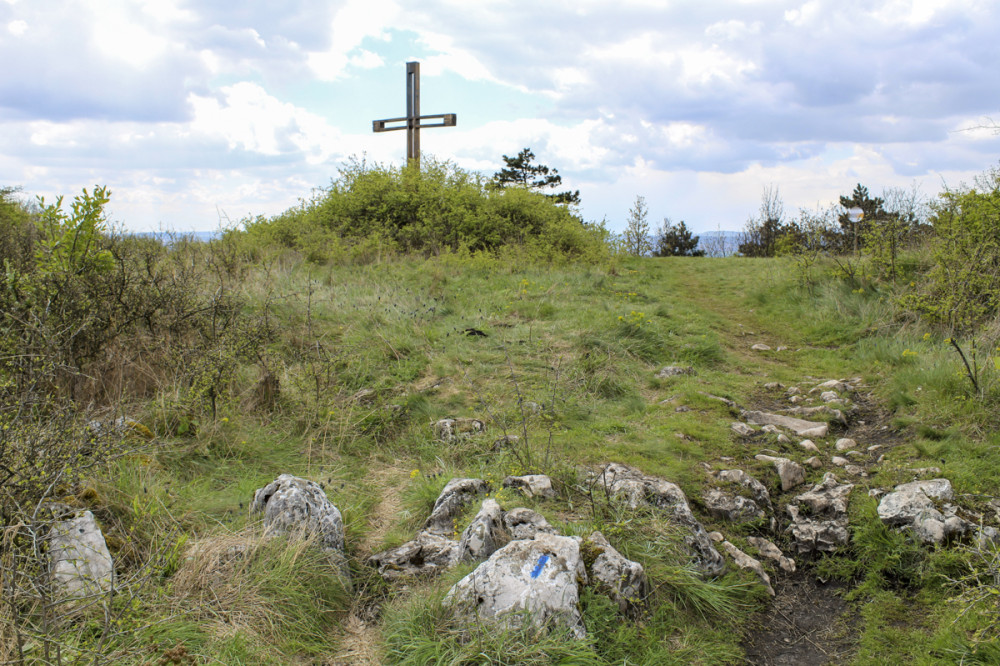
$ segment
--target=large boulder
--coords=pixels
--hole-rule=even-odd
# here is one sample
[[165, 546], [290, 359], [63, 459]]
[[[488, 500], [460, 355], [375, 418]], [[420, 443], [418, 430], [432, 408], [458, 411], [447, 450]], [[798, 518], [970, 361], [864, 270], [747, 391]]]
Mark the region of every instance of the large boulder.
[[640, 608], [649, 592], [649, 584], [642, 565], [626, 558], [613, 548], [601, 532], [595, 530], [581, 545], [589, 576], [590, 582], [597, 590], [606, 594], [619, 605], [620, 613], [633, 613]]
[[712, 576], [721, 574], [725, 568], [725, 562], [713, 545], [704, 527], [694, 516], [684, 494], [678, 486], [663, 479], [644, 475], [640, 471], [628, 466], [616, 463], [609, 463], [595, 476], [594, 481], [611, 496], [621, 498], [633, 509], [643, 506], [651, 506], [662, 510], [676, 523], [686, 528], [685, 542], [694, 557], [695, 563], [703, 572]]
[[973, 528], [972, 524], [957, 516], [957, 507], [946, 501], [953, 499], [953, 491], [949, 480], [941, 478], [907, 483], [896, 486], [894, 490], [883, 497], [878, 506], [878, 515], [886, 525], [909, 528], [923, 543], [940, 543], [950, 537], [964, 534]]
[[81, 600], [108, 592], [112, 588], [115, 576], [113, 562], [102, 532], [90, 511], [82, 511], [66, 519], [53, 522], [48, 541], [51, 576], [56, 598]]
[[565, 627], [578, 639], [586, 636], [579, 607], [579, 583], [588, 581], [580, 550], [579, 540], [575, 538], [540, 533], [533, 539], [512, 541], [498, 551], [450, 589], [443, 603], [452, 608], [457, 618], [471, 626], [484, 621], [495, 622], [504, 627], [517, 628], [528, 622], [539, 629], [555, 626]]
[[264, 530], [273, 535], [289, 534], [315, 539], [318, 546], [329, 555], [345, 579], [349, 579], [349, 571], [344, 551], [344, 528], [341, 514], [337, 507], [329, 501], [324, 491], [317, 483], [288, 474], [282, 474], [276, 480], [257, 490], [250, 505], [250, 513], [263, 513]]
[[344, 553], [344, 531], [341, 513], [327, 498], [324, 491], [317, 483], [288, 474], [282, 474], [276, 480], [257, 490], [250, 505], [250, 513], [263, 513], [264, 528], [275, 534], [300, 533], [315, 538], [322, 549]]
[[793, 539], [793, 544], [799, 554], [808, 554], [818, 552], [832, 552], [847, 544], [849, 540], [847, 506], [850, 493], [854, 484], [840, 484], [832, 473], [827, 473], [821, 482], [806, 492], [795, 497], [793, 504], [787, 505], [786, 509], [792, 522], [789, 528]]

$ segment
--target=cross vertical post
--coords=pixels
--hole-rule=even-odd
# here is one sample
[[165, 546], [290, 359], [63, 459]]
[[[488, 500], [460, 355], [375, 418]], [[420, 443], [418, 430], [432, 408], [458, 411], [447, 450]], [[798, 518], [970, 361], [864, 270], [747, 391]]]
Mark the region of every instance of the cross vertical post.
[[[457, 125], [457, 114], [450, 114], [420, 115], [420, 73], [419, 62], [407, 62], [406, 67], [406, 117], [396, 118], [373, 121], [373, 132], [382, 132], [406, 129], [407, 133], [407, 164], [415, 164], [419, 169], [420, 153], [420, 141], [419, 132], [421, 128], [438, 127], [449, 127]], [[442, 122], [430, 124], [423, 123], [427, 120], [439, 120]]]
[[406, 63], [407, 83], [407, 162], [416, 161], [419, 165], [420, 147], [419, 131], [420, 107], [420, 67], [419, 62], [410, 62]]

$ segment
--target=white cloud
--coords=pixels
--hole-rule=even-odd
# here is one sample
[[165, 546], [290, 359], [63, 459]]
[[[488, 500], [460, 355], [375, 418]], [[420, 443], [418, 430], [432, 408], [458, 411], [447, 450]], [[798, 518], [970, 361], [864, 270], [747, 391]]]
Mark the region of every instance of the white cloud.
[[7, 28], [9, 33], [15, 36], [19, 37], [25, 34], [29, 27], [27, 22], [23, 20], [15, 20], [8, 23]]

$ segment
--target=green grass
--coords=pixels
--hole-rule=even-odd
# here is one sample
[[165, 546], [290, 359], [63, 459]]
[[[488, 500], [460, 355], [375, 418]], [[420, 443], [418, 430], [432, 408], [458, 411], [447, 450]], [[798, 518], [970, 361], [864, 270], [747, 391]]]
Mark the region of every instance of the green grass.
[[[260, 546], [240, 571], [243, 588], [230, 591], [237, 609], [193, 603], [182, 584], [192, 560], [154, 582], [155, 598], [137, 609], [138, 640], [151, 658], [155, 646], [185, 645], [189, 652], [225, 663], [269, 663], [274, 649], [286, 659], [323, 659], [337, 653], [342, 635], [335, 626], [354, 603], [388, 600], [376, 629], [389, 663], [590, 663], [627, 664], [741, 663], [740, 635], [765, 598], [754, 577], [738, 572], [710, 581], [691, 572], [668, 524], [608, 506], [594, 507], [579, 489], [578, 469], [611, 461], [627, 463], [680, 484], [697, 511], [708, 468], [744, 468], [778, 490], [770, 466], [752, 459], [760, 446], [737, 441], [728, 428], [736, 416], [710, 393], [750, 406], [772, 398], [761, 386], [768, 381], [807, 386], [806, 380], [862, 376], [897, 428], [900, 445], [886, 452], [884, 471], [858, 483], [851, 505], [852, 548], [803, 568], [847, 581], [863, 618], [858, 627], [856, 663], [928, 663], [960, 654], [967, 663], [989, 663], [997, 645], [975, 634], [979, 614], [960, 615], [957, 591], [940, 583], [963, 562], [950, 547], [933, 552], [880, 525], [867, 489], [907, 480], [907, 468], [939, 466], [965, 504], [984, 513], [998, 486], [1000, 464], [995, 367], [982, 355], [984, 395], [973, 395], [957, 356], [938, 332], [897, 315], [891, 286], [858, 287], [825, 274], [811, 289], [799, 287], [792, 267], [781, 260], [697, 259], [621, 259], [601, 265], [550, 264], [446, 253], [438, 258], [407, 257], [360, 265], [316, 266], [287, 251], [250, 266], [239, 288], [246, 313], [268, 317], [275, 332], [257, 359], [241, 361], [213, 416], [205, 401], [192, 399], [182, 376], [164, 383], [132, 412], [158, 435], [147, 451], [118, 461], [81, 503], [99, 510], [129, 562], [164, 545], [155, 536], [173, 528], [190, 542], [226, 539], [253, 527], [245, 509], [254, 491], [284, 472], [319, 480], [344, 514], [351, 565], [363, 582], [353, 593], [343, 590], [313, 556], [282, 541]], [[606, 598], [585, 592], [582, 605], [589, 639], [575, 642], [559, 634], [463, 630], [439, 604], [458, 572], [402, 590], [373, 583], [360, 543], [389, 548], [413, 537], [441, 489], [453, 475], [485, 478], [495, 485], [510, 472], [544, 472], [559, 480], [559, 499], [529, 502], [500, 492], [504, 506], [530, 505], [573, 534], [600, 528], [623, 553], [645, 564], [656, 590], [641, 621], [623, 623]], [[444, 417], [477, 417], [488, 423], [485, 435], [447, 444], [433, 439], [431, 422]], [[268, 372], [281, 387], [272, 406], [254, 405], [256, 384]], [[397, 497], [393, 515], [376, 535], [374, 518], [386, 493]], [[691, 365], [695, 375], [656, 380], [656, 370], [670, 364]], [[493, 444], [505, 431], [522, 437], [512, 451], [496, 451]], [[790, 349], [760, 354], [749, 350], [756, 341]], [[793, 443], [780, 453], [801, 461], [806, 457]], [[718, 525], [737, 538], [755, 529]]]

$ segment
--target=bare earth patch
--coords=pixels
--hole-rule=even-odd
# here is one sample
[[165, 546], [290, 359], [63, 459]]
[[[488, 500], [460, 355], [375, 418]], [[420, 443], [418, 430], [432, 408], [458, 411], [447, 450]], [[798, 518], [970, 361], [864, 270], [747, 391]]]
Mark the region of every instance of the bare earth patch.
[[808, 573], [800, 573], [779, 580], [775, 586], [776, 596], [771, 605], [756, 618], [755, 625], [744, 641], [747, 663], [762, 666], [815, 666], [847, 663], [854, 651], [856, 632], [853, 626], [855, 619], [848, 610], [848, 606], [838, 593], [842, 588], [836, 583], [823, 584]]

